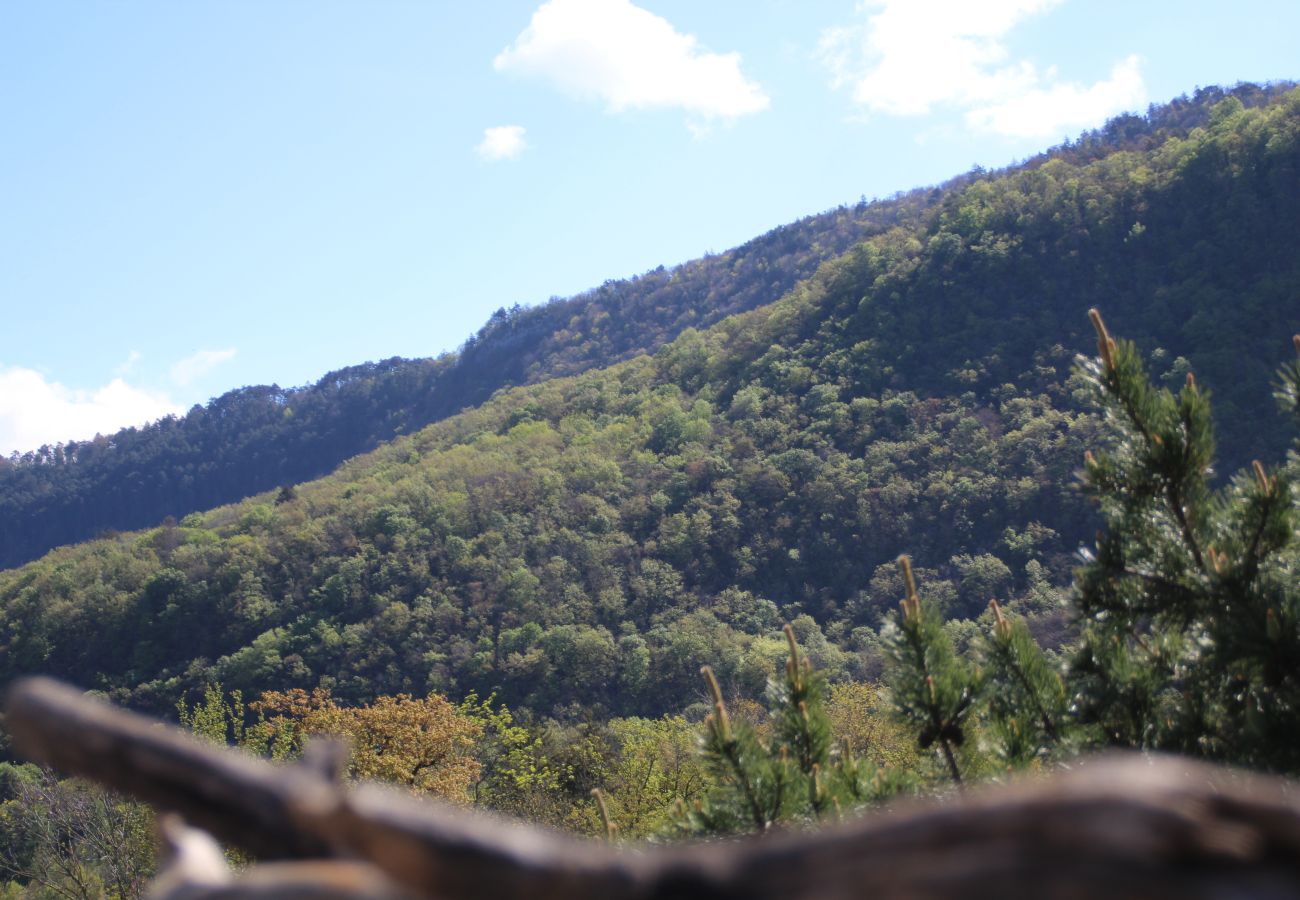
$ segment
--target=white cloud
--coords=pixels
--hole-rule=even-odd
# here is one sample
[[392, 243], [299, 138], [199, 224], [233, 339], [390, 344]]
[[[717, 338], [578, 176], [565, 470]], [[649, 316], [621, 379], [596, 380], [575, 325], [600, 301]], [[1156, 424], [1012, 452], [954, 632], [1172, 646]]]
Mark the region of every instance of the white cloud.
[[524, 126], [511, 125], [486, 128], [481, 142], [476, 146], [476, 151], [481, 158], [490, 161], [510, 160], [518, 157], [527, 146], [524, 138], [525, 130]]
[[1020, 22], [1058, 6], [1061, 0], [866, 0], [857, 6], [863, 21], [823, 32], [819, 55], [831, 71], [833, 87], [850, 89], [853, 101], [869, 112], [900, 116], [926, 115], [939, 106], [965, 110], [967, 124], [979, 130], [1017, 137], [1059, 136], [1062, 129], [1098, 125], [1108, 116], [1143, 104], [1146, 94], [1136, 56], [1117, 64], [1108, 79], [1089, 86], [1059, 82], [1054, 66], [1041, 71], [1029, 60], [1012, 60], [1003, 39]]
[[1113, 66], [1109, 79], [1085, 87], [1075, 84], [1056, 84], [1043, 88], [1037, 88], [995, 104], [971, 110], [966, 115], [966, 121], [976, 130], [1024, 138], [1062, 136], [1067, 130], [1101, 123], [1112, 114], [1143, 105], [1146, 95], [1138, 57], [1131, 56]]
[[166, 396], [130, 386], [118, 376], [95, 390], [74, 390], [48, 380], [40, 373], [29, 368], [0, 368], [0, 453], [8, 454], [12, 450], [24, 452], [46, 444], [89, 439], [98, 433], [109, 434], [127, 426], [138, 426], [170, 414], [178, 414], [183, 411]]
[[180, 360], [171, 366], [169, 373], [172, 381], [179, 386], [187, 386], [202, 377], [221, 364], [233, 358], [238, 353], [234, 347], [222, 350], [202, 350]]
[[711, 122], [730, 120], [767, 109], [770, 101], [759, 85], [746, 79], [741, 71], [739, 53], [716, 54], [702, 49], [694, 36], [678, 32], [670, 22], [625, 0], [550, 0], [536, 10], [527, 28], [493, 60], [496, 70], [540, 77], [574, 96], [602, 100], [610, 113], [641, 109], [683, 109], [692, 119], [692, 130], [699, 131]]

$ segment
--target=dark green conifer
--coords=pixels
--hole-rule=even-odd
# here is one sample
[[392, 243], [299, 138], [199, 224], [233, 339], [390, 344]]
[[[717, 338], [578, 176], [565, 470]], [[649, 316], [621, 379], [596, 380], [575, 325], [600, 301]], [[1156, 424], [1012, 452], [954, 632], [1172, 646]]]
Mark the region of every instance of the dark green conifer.
[[750, 723], [731, 720], [712, 669], [702, 668], [714, 709], [706, 719], [700, 744], [711, 780], [704, 799], [692, 808], [679, 808], [676, 825], [679, 830], [695, 834], [725, 834], [770, 831], [774, 826], [804, 824], [837, 817], [847, 809], [887, 797], [908, 787], [907, 778], [837, 749], [825, 710], [826, 678], [815, 670], [799, 646], [792, 627], [783, 626], [790, 653], [782, 677], [770, 680], [767, 691], [769, 733], [765, 741]]
[[[1097, 501], [1106, 526], [1077, 574], [1077, 605], [1084, 634], [1073, 667], [1082, 718], [1109, 743], [1174, 750], [1285, 771], [1300, 769], [1300, 589], [1296, 583], [1297, 503], [1290, 475], [1256, 463], [1220, 489], [1210, 483], [1214, 442], [1208, 397], [1190, 373], [1178, 394], [1152, 387], [1133, 344], [1112, 339], [1096, 310], [1089, 312], [1099, 337], [1099, 358], [1080, 366], [1114, 436], [1110, 446], [1085, 458], [1085, 486]], [[1300, 363], [1282, 369], [1278, 397], [1295, 413], [1300, 382]]]
[[905, 555], [898, 560], [905, 580], [906, 596], [900, 603], [899, 626], [885, 635], [891, 664], [889, 684], [896, 709], [918, 730], [918, 742], [922, 749], [933, 747], [940, 753], [953, 781], [959, 785], [963, 782], [956, 751], [966, 740], [966, 725], [980, 686], [980, 675], [965, 659], [958, 657], [944, 628], [941, 613], [921, 605], [909, 559]]
[[1056, 752], [1069, 743], [1070, 728], [1067, 693], [1060, 672], [1030, 633], [1024, 620], [1005, 611], [994, 599], [989, 604], [992, 620], [990, 631], [983, 643], [983, 657], [990, 724], [1002, 761], [1013, 767], [1022, 767]]
[[788, 783], [791, 770], [787, 753], [775, 753], [760, 740], [754, 728], [747, 722], [732, 722], [711, 667], [706, 666], [701, 670], [710, 691], [714, 710], [705, 718], [701, 747], [711, 784], [705, 798], [686, 814], [679, 826], [690, 832], [720, 834], [767, 831], [778, 821], [786, 804]]

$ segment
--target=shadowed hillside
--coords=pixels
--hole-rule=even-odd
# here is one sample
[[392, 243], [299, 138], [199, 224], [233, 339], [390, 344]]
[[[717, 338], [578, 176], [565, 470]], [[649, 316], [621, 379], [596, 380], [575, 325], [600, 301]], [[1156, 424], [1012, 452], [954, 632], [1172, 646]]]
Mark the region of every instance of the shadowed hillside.
[[[304, 388], [250, 387], [230, 392], [177, 418], [95, 439], [50, 447], [0, 461], [0, 566], [14, 566], [56, 547], [108, 531], [136, 528], [323, 475], [350, 457], [483, 401], [501, 388], [573, 374], [652, 352], [688, 328], [705, 329], [730, 315], [770, 303], [812, 274], [818, 265], [867, 239], [891, 233], [918, 242], [958, 240], [976, 244], [979, 228], [1016, 229], [1017, 208], [986, 209], [959, 221], [959, 202], [971, 213], [969, 188], [990, 176], [973, 172], [938, 188], [838, 209], [779, 228], [728, 253], [606, 284], [576, 298], [499, 312], [455, 354], [424, 360], [392, 359], [339, 370]], [[1159, 272], [1150, 267], [1131, 274], [1120, 255], [1096, 262], [1105, 272], [1080, 269], [1076, 260], [1035, 257], [1032, 242], [980, 248], [960, 263], [981, 272], [953, 269], [919, 290], [915, 315], [923, 319], [943, 307], [929, 305], [952, 277], [1042, 279], [1042, 301], [1050, 306], [1086, 282], [1088, 291], [1137, 274], [1145, 290], [1131, 295], [1156, 301], [1147, 314], [1155, 323], [1187, 312], [1167, 304], [1166, 296], [1187, 297], [1200, 270]], [[1241, 85], [1227, 92], [1213, 87], [1149, 110], [1146, 116], [1125, 115], [1008, 173], [1020, 178], [1058, 163], [1077, 165], [1151, 151], [1171, 140], [1183, 140], [1210, 121], [1213, 105], [1229, 94], [1250, 108], [1280, 96], [1284, 86]], [[1203, 261], [1216, 272], [1196, 302], [1205, 305], [1230, 296], [1234, 282], [1261, 264], [1276, 267], [1268, 241], [1259, 241], [1250, 229], [1277, 227], [1268, 210], [1199, 208], [1189, 201], [1145, 241], [1165, 240], [1181, 229], [1221, 258]], [[901, 357], [900, 381], [940, 388], [950, 353], [991, 361], [978, 347], [944, 346]], [[972, 332], [955, 331], [957, 343], [995, 328], [1000, 301], [996, 289], [962, 313], [983, 320]], [[1203, 351], [1204, 326], [1192, 321], [1193, 334], [1173, 335], [1165, 342], [1171, 366], [1180, 354]], [[1116, 211], [1136, 240], [1152, 224], [1136, 208]], [[1259, 182], [1243, 194], [1266, 204], [1271, 186]], [[1259, 319], [1242, 308], [1233, 326], [1260, 329]], [[1037, 331], [1028, 340], [1068, 343], [1073, 330], [1053, 337]], [[1091, 198], [1079, 197], [1079, 228], [1096, 228], [1085, 216]], [[994, 361], [986, 379], [1017, 374]], [[1267, 359], [1251, 363], [1255, 375], [1267, 371]], [[998, 252], [1012, 269], [996, 270]], [[917, 320], [910, 331], [929, 328]]]
[[[1072, 484], [1082, 453], [1101, 439], [1097, 420], [1081, 406], [1069, 373], [1074, 353], [1092, 350], [1085, 311], [1093, 305], [1149, 355], [1157, 376], [1182, 383], [1189, 369], [1215, 393], [1227, 466], [1285, 444], [1285, 427], [1271, 409], [1269, 374], [1291, 351], [1300, 281], [1300, 93], [1251, 110], [1232, 97], [1212, 107], [1204, 125], [1144, 149], [1044, 160], [1002, 174], [973, 177], [932, 199], [923, 229], [900, 223], [858, 243], [773, 303], [681, 334], [651, 355], [509, 391], [349, 462], [327, 478], [138, 532], [64, 549], [0, 576], [0, 678], [39, 670], [102, 689], [134, 704], [167, 711], [181, 691], [213, 679], [247, 692], [322, 684], [351, 701], [394, 692], [496, 693], [514, 708], [565, 718], [675, 710], [697, 693], [699, 666], [710, 663], [725, 686], [753, 695], [786, 648], [776, 629], [787, 620], [817, 666], [832, 677], [870, 675], [882, 619], [903, 594], [893, 558], [911, 553], [926, 602], [955, 620], [974, 617], [994, 595], [1027, 616], [1048, 642], [1062, 631], [1058, 591], [1094, 521]], [[492, 324], [466, 353], [490, 343], [523, 312]]]

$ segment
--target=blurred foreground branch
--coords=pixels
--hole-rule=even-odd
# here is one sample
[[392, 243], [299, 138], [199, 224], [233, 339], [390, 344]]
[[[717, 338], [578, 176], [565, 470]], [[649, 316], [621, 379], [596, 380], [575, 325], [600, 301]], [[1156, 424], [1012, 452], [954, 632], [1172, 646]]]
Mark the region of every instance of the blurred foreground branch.
[[163, 829], [178, 858], [154, 890], [159, 897], [284, 897], [573, 898], [771, 898], [1084, 896], [1197, 898], [1300, 895], [1300, 799], [1291, 783], [1171, 758], [1124, 756], [1093, 760], [1067, 772], [866, 817], [816, 832], [789, 833], [742, 841], [623, 850], [465, 811], [370, 784], [344, 786], [325, 767], [277, 765], [200, 742], [176, 730], [109, 706], [47, 679], [15, 683], [7, 695], [6, 724], [18, 751], [37, 761], [135, 796], [269, 862], [234, 880], [212, 869], [213, 854], [201, 834], [172, 822]]

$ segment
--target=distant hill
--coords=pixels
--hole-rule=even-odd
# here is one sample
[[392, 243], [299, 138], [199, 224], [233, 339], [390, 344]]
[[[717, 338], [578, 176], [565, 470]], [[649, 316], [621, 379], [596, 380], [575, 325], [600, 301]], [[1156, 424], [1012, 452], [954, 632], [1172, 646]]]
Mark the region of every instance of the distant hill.
[[[259, 386], [232, 391], [181, 417], [83, 442], [71, 442], [0, 460], [0, 568], [18, 565], [56, 547], [115, 530], [140, 528], [277, 487], [318, 478], [352, 456], [482, 402], [502, 388], [573, 374], [652, 352], [688, 328], [707, 328], [728, 316], [772, 302], [813, 273], [817, 266], [864, 240], [898, 228], [920, 237], [932, 233], [938, 208], [989, 174], [976, 172], [956, 178], [940, 188], [914, 191], [886, 200], [835, 209], [780, 228], [726, 253], [605, 285], [573, 298], [499, 312], [456, 353], [433, 359], [393, 359], [341, 369], [306, 387]], [[1208, 88], [1137, 115], [1126, 115], [1024, 164], [1028, 171], [1058, 160], [1078, 165], [1118, 152], [1145, 152], [1208, 124], [1213, 106], [1230, 95], [1251, 108], [1273, 101], [1287, 86], [1240, 85], [1229, 90]]]
[[625, 280], [613, 280], [576, 297], [525, 308], [501, 309], [456, 352], [434, 359], [392, 359], [343, 368], [305, 387], [255, 386], [231, 391], [184, 415], [85, 441], [60, 444], [0, 460], [0, 568], [18, 565], [62, 544], [84, 540], [105, 531], [138, 528], [328, 473], [349, 457], [482, 402], [499, 389], [602, 366], [654, 350], [689, 326], [706, 327], [732, 314], [774, 301], [827, 260], [866, 238], [894, 227], [920, 228], [934, 199], [930, 191], [917, 191], [885, 201], [835, 209], [774, 230], [731, 251]]
[[[958, 619], [976, 617], [994, 595], [1027, 615], [1048, 641], [1062, 633], [1058, 590], [1095, 522], [1072, 485], [1083, 451], [1105, 440], [1105, 426], [1079, 401], [1069, 374], [1074, 354], [1094, 352], [1085, 310], [1098, 305], [1117, 335], [1137, 340], [1158, 379], [1180, 384], [1189, 369], [1214, 392], [1224, 470], [1254, 456], [1275, 460], [1288, 434], [1269, 397], [1272, 370], [1291, 353], [1300, 307], [1300, 90], [1253, 107], [1218, 93], [1195, 127], [1101, 151], [1089, 140], [1002, 173], [977, 173], [915, 202], [914, 210], [822, 264], [775, 303], [682, 331], [652, 354], [496, 393], [484, 402], [349, 461], [328, 477], [158, 526], [58, 550], [0, 576], [0, 679], [38, 670], [98, 688], [134, 705], [167, 712], [180, 692], [213, 680], [244, 691], [325, 685], [349, 701], [398, 692], [495, 693], [522, 714], [568, 718], [674, 710], [698, 696], [698, 667], [709, 662], [728, 688], [756, 692], [783, 649], [778, 623], [789, 620], [812, 658], [833, 677], [870, 674], [879, 629], [903, 592], [892, 560], [902, 551], [914, 556], [925, 599]], [[582, 360], [587, 339], [615, 349], [614, 313], [589, 296], [548, 340], [516, 338], [558, 371], [561, 359]], [[498, 316], [458, 357], [426, 364], [438, 373], [429, 404], [457, 370], [565, 307], [559, 304]], [[677, 275], [644, 278], [672, 290]], [[522, 361], [519, 379], [541, 376]]]

